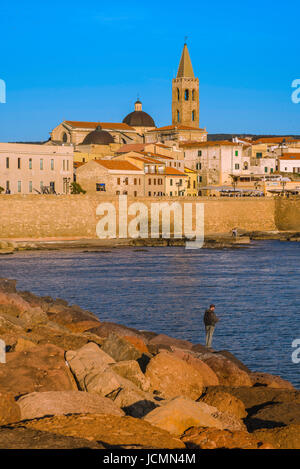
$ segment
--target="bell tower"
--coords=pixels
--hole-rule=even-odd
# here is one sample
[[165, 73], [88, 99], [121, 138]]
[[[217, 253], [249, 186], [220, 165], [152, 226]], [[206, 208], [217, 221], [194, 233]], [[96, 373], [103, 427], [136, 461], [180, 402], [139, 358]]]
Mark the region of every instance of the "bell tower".
[[198, 78], [195, 78], [190, 57], [186, 43], [185, 42], [183, 49], [176, 78], [172, 80], [172, 124], [174, 125], [179, 124], [191, 127], [199, 128], [199, 82]]

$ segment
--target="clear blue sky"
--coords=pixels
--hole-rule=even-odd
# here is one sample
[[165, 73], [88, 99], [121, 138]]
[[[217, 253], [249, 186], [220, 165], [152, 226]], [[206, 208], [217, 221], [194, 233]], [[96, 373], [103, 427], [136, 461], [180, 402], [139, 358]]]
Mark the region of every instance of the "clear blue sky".
[[276, 2], [263, 0], [241, 1], [149, 1], [64, 1], [39, 2], [29, 1], [2, 2], [0, 21], [0, 79], [5, 80], [7, 87], [7, 104], [0, 104], [0, 141], [31, 140], [47, 139], [51, 129], [64, 119], [119, 122], [131, 111], [138, 93], [143, 103], [143, 109], [151, 114], [159, 126], [169, 124], [171, 120], [171, 81], [177, 70], [185, 35], [188, 35], [188, 45], [195, 73], [200, 82], [200, 126], [206, 126], [209, 132], [287, 133], [300, 133], [300, 106], [291, 102], [292, 80], [300, 78], [299, 45], [299, 1]]

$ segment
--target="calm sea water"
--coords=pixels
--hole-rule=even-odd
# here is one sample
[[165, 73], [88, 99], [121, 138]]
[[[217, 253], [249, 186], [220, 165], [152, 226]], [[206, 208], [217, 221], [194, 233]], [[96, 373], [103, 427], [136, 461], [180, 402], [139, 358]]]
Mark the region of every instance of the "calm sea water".
[[203, 311], [213, 301], [216, 305], [216, 313], [221, 319], [216, 328], [213, 344], [215, 349], [228, 349], [255, 371], [264, 371], [279, 375], [293, 382], [300, 389], [300, 364], [292, 364], [292, 340], [300, 337], [299, 323], [300, 311], [300, 244], [275, 241], [254, 242], [250, 248], [238, 250], [186, 250], [182, 247], [147, 248], [143, 250], [128, 248], [96, 253], [66, 251], [26, 252], [0, 258], [0, 276], [18, 279], [19, 288], [29, 290], [37, 294], [63, 298], [92, 311], [103, 321], [113, 321], [140, 329], [145, 329], [189, 340], [195, 343], [204, 341]]

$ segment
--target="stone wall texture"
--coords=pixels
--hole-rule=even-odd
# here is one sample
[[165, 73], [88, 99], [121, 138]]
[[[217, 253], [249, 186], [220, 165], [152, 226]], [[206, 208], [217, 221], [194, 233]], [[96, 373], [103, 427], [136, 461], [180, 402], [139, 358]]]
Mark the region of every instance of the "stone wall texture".
[[[0, 206], [1, 219], [0, 228], [0, 238], [32, 239], [43, 238], [96, 238], [96, 225], [102, 217], [96, 214], [96, 208], [100, 203], [109, 202], [115, 206], [117, 215], [119, 198], [117, 196], [109, 197], [101, 195], [81, 195], [54, 196], [50, 195], [0, 195]], [[147, 206], [150, 214], [151, 203], [166, 202], [170, 204], [175, 202], [193, 204], [193, 211], [195, 219], [195, 203], [204, 203], [205, 217], [205, 233], [224, 233], [229, 231], [235, 226], [241, 229], [257, 231], [288, 230], [300, 231], [300, 200], [276, 200], [272, 198], [264, 199], [240, 199], [182, 198], [157, 198], [127, 198], [128, 206], [132, 203], [141, 202]], [[134, 217], [129, 216], [128, 220]]]

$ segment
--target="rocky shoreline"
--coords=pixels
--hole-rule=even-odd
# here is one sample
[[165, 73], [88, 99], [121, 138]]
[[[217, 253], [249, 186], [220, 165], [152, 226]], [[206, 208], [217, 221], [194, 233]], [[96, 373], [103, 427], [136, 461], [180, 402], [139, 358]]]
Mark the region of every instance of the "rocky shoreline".
[[[95, 239], [71, 239], [60, 239], [55, 238], [51, 239], [14, 240], [4, 239], [0, 240], [0, 255], [11, 255], [18, 252], [27, 251], [63, 250], [94, 251], [98, 252], [102, 250], [127, 248], [128, 247], [154, 247], [177, 246], [185, 246], [186, 242], [185, 238], [180, 239], [172, 238], [166, 239], [162, 238], [156, 239], [141, 239], [109, 239], [105, 240]], [[275, 240], [300, 242], [300, 232], [284, 232], [276, 231], [272, 232], [256, 231], [251, 232], [241, 231], [237, 238], [233, 238], [230, 233], [212, 234], [205, 235], [204, 245], [203, 249], [237, 249], [246, 248], [251, 245], [251, 240]]]
[[207, 350], [202, 344], [197, 344], [148, 331], [142, 331], [110, 322], [102, 322], [92, 313], [63, 300], [37, 296], [29, 292], [18, 291], [14, 280], [0, 279], [0, 337], [6, 344], [6, 363], [0, 363], [0, 449], [31, 448], [82, 448], [105, 449], [111, 448], [178, 449], [215, 449], [219, 448], [270, 449], [300, 448], [300, 391], [280, 377], [250, 370], [228, 351]]

